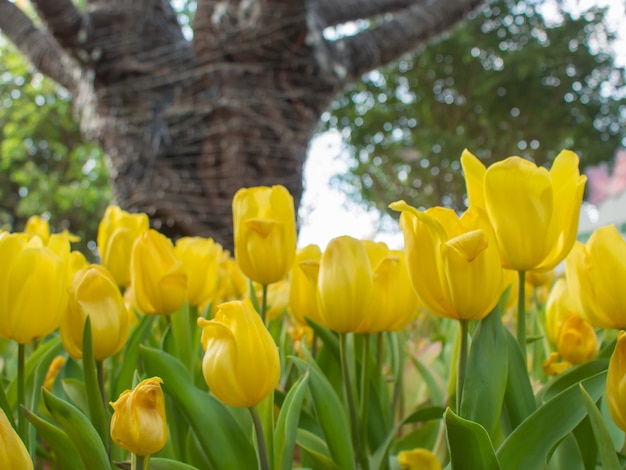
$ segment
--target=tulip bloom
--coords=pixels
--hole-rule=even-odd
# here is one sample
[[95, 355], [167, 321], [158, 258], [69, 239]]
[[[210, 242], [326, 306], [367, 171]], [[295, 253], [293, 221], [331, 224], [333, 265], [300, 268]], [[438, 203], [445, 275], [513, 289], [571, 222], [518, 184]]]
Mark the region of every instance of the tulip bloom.
[[[289, 306], [290, 283], [288, 279], [285, 279], [268, 286], [267, 290], [266, 307], [265, 315], [267, 322], [277, 318], [285, 312]], [[255, 293], [259, 307], [262, 302], [263, 293], [262, 287], [257, 284], [255, 287]]]
[[149, 220], [147, 215], [143, 213], [131, 214], [115, 206], [108, 206], [98, 227], [97, 244], [102, 264], [110, 271], [116, 280], [119, 286], [128, 287], [131, 281], [130, 274], [130, 261], [133, 244], [140, 234], [149, 228]]
[[488, 230], [481, 228], [483, 222], [476, 211], [471, 208], [460, 218], [450, 209], [437, 207], [421, 212], [402, 201], [389, 205], [394, 210], [401, 211], [400, 225], [403, 231], [410, 278], [414, 289], [423, 305], [434, 314], [446, 318], [461, 320], [478, 320], [484, 318], [496, 305], [500, 297], [503, 287], [501, 262], [496, 243], [490, 238]]
[[364, 333], [376, 333], [384, 331], [397, 331], [406, 327], [416, 317], [418, 306], [418, 300], [410, 281], [406, 260], [406, 256], [403, 251], [389, 250], [386, 244], [381, 242], [363, 241], [372, 266], [374, 283], [373, 288], [372, 305], [370, 314], [356, 331]]
[[569, 287], [574, 296], [574, 300], [580, 303], [581, 314], [591, 325], [602, 328], [626, 328], [626, 242], [613, 224], [595, 230], [585, 245], [577, 241], [566, 261], [566, 273]]
[[129, 335], [129, 316], [121, 293], [114, 278], [107, 269], [99, 265], [90, 265], [77, 273], [71, 286], [67, 311], [61, 325], [61, 339], [66, 350], [74, 359], [81, 359], [83, 350], [82, 338], [86, 317], [90, 318], [92, 334], [93, 353], [95, 360], [100, 361], [117, 353], [124, 345]]
[[556, 344], [558, 339], [561, 328], [568, 314], [573, 313], [581, 313], [571, 296], [565, 278], [559, 278], [555, 283], [549, 295], [546, 306], [546, 328], [548, 337], [552, 343]]
[[578, 364], [589, 361], [595, 355], [597, 347], [597, 339], [596, 334], [592, 326], [585, 322], [581, 317], [574, 313], [569, 313], [565, 319], [560, 330], [557, 343], [557, 349], [561, 357], [566, 361], [572, 364]]
[[24, 233], [31, 235], [35, 235], [39, 237], [44, 245], [46, 245], [50, 237], [50, 231], [49, 222], [41, 217], [36, 215], [32, 215], [27, 221], [24, 229]]
[[317, 298], [317, 284], [322, 253], [320, 249], [317, 245], [308, 245], [297, 251], [295, 262], [290, 275], [290, 296], [289, 303], [291, 315], [300, 325], [306, 325], [306, 317], [320, 323], [320, 316]]
[[28, 240], [19, 234], [4, 234], [0, 239], [0, 258], [2, 265], [0, 272], [0, 336], [15, 340], [21, 344], [30, 343], [53, 332], [59, 325], [67, 304], [67, 290], [69, 282], [69, 257], [70, 249], [68, 241], [57, 235], [51, 236], [47, 247], [43, 245], [38, 235]]
[[401, 470], [441, 470], [442, 468], [440, 463], [432, 452], [426, 449], [420, 448], [412, 450], [400, 452], [397, 457]]
[[164, 395], [160, 384], [164, 382], [158, 376], [141, 381], [133, 390], [125, 390], [115, 402], [110, 402], [114, 412], [111, 418], [110, 433], [113, 442], [119, 446], [137, 455], [144, 456], [154, 454], [164, 447], [168, 439], [168, 431], [165, 410]]
[[232, 205], [233, 211], [235, 256], [237, 263], [246, 276], [256, 282], [265, 285], [278, 281], [286, 277], [292, 267], [295, 256], [297, 237], [294, 204], [293, 199], [285, 187], [280, 186], [264, 187], [242, 188], [235, 194]]
[[222, 247], [211, 238], [191, 237], [184, 237], [177, 241], [175, 247], [175, 255], [182, 261], [187, 274], [188, 284], [188, 296], [189, 304], [193, 306], [205, 305], [211, 303], [215, 298], [219, 274], [218, 266], [222, 253]]
[[564, 150], [555, 159], [549, 171], [519, 157], [512, 157], [492, 165], [487, 170], [476, 157], [466, 150], [461, 157], [470, 204], [486, 212], [494, 229], [504, 268], [520, 271], [553, 269], [568, 255], [576, 239], [580, 209], [586, 178], [578, 173], [579, 158], [574, 152]]
[[168, 238], [156, 231], [151, 229], [142, 233], [133, 246], [131, 257], [131, 281], [135, 299], [134, 303], [143, 314], [159, 314], [166, 315], [176, 312], [187, 301], [187, 277], [183, 263], [176, 257], [173, 245]]
[[202, 364], [203, 375], [210, 390], [220, 401], [230, 406], [249, 408], [256, 405], [275, 390], [280, 377], [280, 361], [276, 344], [249, 300], [228, 302], [220, 305], [213, 320], [198, 318], [198, 325], [203, 329], [201, 340], [205, 352]]
[[610, 360], [606, 380], [606, 393], [608, 401], [608, 407], [612, 418], [615, 423], [622, 431], [626, 432], [626, 331], [620, 331], [618, 335], [616, 346]]
[[346, 333], [358, 331], [359, 327], [365, 320], [370, 313], [372, 305], [373, 287], [373, 273], [365, 246], [358, 240], [348, 236], [342, 236], [333, 239], [329, 242], [321, 258], [319, 269], [318, 284], [320, 315], [320, 323], [329, 328], [339, 333]]
[[10, 423], [4, 411], [0, 408], [0, 468], [7, 469], [33, 470], [33, 463], [27, 450], [24, 444]]

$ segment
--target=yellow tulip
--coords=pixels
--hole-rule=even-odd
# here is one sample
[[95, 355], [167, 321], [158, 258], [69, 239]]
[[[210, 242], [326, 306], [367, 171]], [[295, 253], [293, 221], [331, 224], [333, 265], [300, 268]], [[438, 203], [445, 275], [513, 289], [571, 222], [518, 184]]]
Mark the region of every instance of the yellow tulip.
[[292, 267], [295, 256], [297, 237], [294, 204], [293, 199], [285, 187], [280, 186], [264, 187], [242, 188], [235, 194], [232, 205], [233, 209], [235, 257], [238, 265], [247, 277], [256, 282], [266, 285], [280, 280], [286, 277]]
[[418, 300], [411, 284], [408, 272], [405, 253], [398, 250], [390, 250], [384, 242], [363, 241], [365, 247], [368, 254], [373, 271], [373, 293], [370, 314], [360, 326], [357, 331], [363, 333], [376, 333], [384, 331], [397, 331], [406, 327], [416, 316], [418, 309]]
[[230, 255], [228, 251], [224, 251], [218, 264], [219, 272], [219, 277], [217, 290], [214, 304], [220, 304], [232, 300], [241, 300], [247, 296], [249, 288], [248, 284], [248, 280], [235, 261]]
[[555, 283], [549, 295], [546, 306], [546, 328], [548, 337], [552, 343], [556, 344], [559, 336], [559, 333], [567, 315], [571, 313], [580, 313], [580, 312], [570, 294], [565, 278], [559, 278]]
[[374, 286], [373, 273], [365, 246], [358, 240], [348, 236], [342, 236], [333, 239], [329, 242], [320, 260], [318, 283], [320, 314], [320, 323], [336, 332], [345, 333], [358, 331], [359, 327], [365, 320], [370, 313]]
[[549, 171], [519, 157], [510, 157], [503, 161], [495, 163], [486, 169], [476, 157], [466, 150], [461, 158], [465, 176], [470, 206], [475, 206], [487, 213], [495, 232], [504, 267], [518, 271], [551, 270], [566, 257], [575, 242], [580, 209], [586, 178], [578, 173], [579, 158], [574, 152], [564, 150], [555, 159]]
[[57, 355], [52, 361], [47, 371], [44, 381], [43, 386], [46, 390], [51, 391], [58, 375], [61, 370], [66, 362], [66, 358], [62, 355]]
[[562, 358], [566, 361], [572, 364], [578, 364], [589, 361], [595, 356], [597, 347], [597, 339], [596, 334], [592, 326], [575, 313], [569, 313], [566, 317], [561, 327], [557, 342], [557, 350]]
[[[287, 278], [278, 282], [270, 284], [267, 288], [266, 310], [265, 315], [267, 322], [277, 318], [287, 310], [289, 306], [290, 282]], [[255, 286], [255, 294], [257, 298], [258, 305], [260, 306], [262, 302], [262, 286], [257, 284]]]
[[31, 235], [35, 235], [39, 237], [45, 246], [50, 238], [50, 229], [49, 222], [41, 217], [36, 215], [32, 215], [27, 221], [24, 229], [24, 233]]
[[312, 244], [304, 247], [297, 252], [295, 261], [290, 276], [290, 297], [289, 302], [291, 315], [300, 325], [306, 325], [306, 317], [320, 323], [320, 316], [317, 298], [317, 284], [322, 253], [318, 246]]
[[143, 213], [131, 214], [115, 206], [108, 206], [98, 227], [97, 242], [98, 250], [101, 258], [101, 262], [113, 275], [119, 286], [126, 287], [130, 284], [130, 260], [133, 244], [140, 234], [149, 228], [149, 220], [147, 215]]
[[133, 390], [125, 390], [115, 402], [110, 402], [114, 412], [111, 418], [110, 433], [112, 439], [115, 444], [138, 455], [143, 456], [154, 454], [164, 447], [168, 439], [168, 433], [163, 392], [160, 384], [164, 382], [158, 376], [141, 381]]
[[176, 312], [187, 301], [187, 277], [183, 263], [176, 257], [173, 245], [169, 239], [155, 230], [150, 229], [143, 232], [136, 240], [131, 253], [131, 282], [137, 308], [145, 314], [159, 314], [166, 315]]
[[0, 468], [6, 469], [33, 470], [33, 463], [27, 450], [24, 444], [10, 423], [4, 411], [0, 408]]
[[413, 450], [400, 452], [397, 457], [401, 470], [441, 470], [442, 466], [434, 454], [429, 450], [421, 448], [418, 448]]
[[193, 306], [205, 305], [211, 303], [215, 298], [218, 282], [219, 273], [218, 265], [222, 255], [222, 249], [221, 245], [210, 238], [192, 237], [185, 237], [178, 240], [175, 245], [175, 252], [178, 258], [182, 261], [187, 274], [188, 286], [188, 296], [189, 304]]
[[8, 234], [0, 238], [0, 258], [2, 265], [0, 272], [0, 336], [12, 339], [22, 344], [30, 343], [53, 332], [59, 325], [67, 304], [67, 292], [69, 281], [69, 243], [58, 236], [51, 236], [48, 246], [43, 246], [41, 239], [36, 235], [28, 241], [19, 234]]
[[451, 209], [437, 207], [421, 212], [402, 201], [389, 205], [394, 210], [401, 211], [400, 224], [403, 232], [409, 273], [413, 287], [423, 305], [434, 314], [446, 318], [461, 320], [477, 320], [485, 317], [496, 305], [502, 292], [503, 286], [501, 262], [496, 243], [490, 238], [488, 230], [483, 229], [484, 222], [476, 211], [471, 208], [459, 218]]
[[233, 301], [219, 305], [213, 321], [198, 317], [198, 325], [203, 329], [201, 341], [205, 352], [202, 364], [203, 375], [210, 390], [220, 401], [231, 406], [248, 408], [254, 406], [275, 390], [280, 377], [280, 362], [277, 345], [247, 298], [245, 301]]
[[566, 261], [566, 273], [569, 287], [576, 302], [580, 304], [581, 314], [592, 326], [603, 328], [613, 328], [622, 329], [626, 327], [626, 242], [613, 224], [595, 230], [585, 245], [577, 241]]
[[100, 361], [115, 354], [124, 346], [129, 335], [129, 316], [121, 293], [114, 278], [108, 270], [102, 266], [93, 264], [77, 272], [70, 289], [68, 307], [61, 325], [61, 339], [66, 350], [74, 359], [81, 359], [83, 350], [82, 340], [86, 317], [90, 318], [92, 337], [93, 352], [95, 360]]
[[609, 363], [608, 371], [606, 381], [606, 393], [608, 401], [608, 407], [612, 418], [615, 423], [622, 431], [626, 432], [626, 332], [621, 330], [618, 334], [617, 342]]

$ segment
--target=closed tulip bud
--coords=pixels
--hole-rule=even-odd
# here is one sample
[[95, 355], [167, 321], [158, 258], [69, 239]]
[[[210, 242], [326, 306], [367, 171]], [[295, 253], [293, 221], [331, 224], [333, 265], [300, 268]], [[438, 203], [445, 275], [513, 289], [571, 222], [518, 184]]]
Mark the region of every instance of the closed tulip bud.
[[397, 457], [401, 470], [441, 470], [442, 468], [440, 463], [434, 454], [430, 450], [419, 448], [413, 450], [400, 452]]
[[95, 360], [100, 361], [117, 353], [124, 345], [129, 335], [129, 318], [122, 295], [115, 280], [108, 270], [102, 266], [93, 264], [79, 271], [76, 275], [70, 289], [68, 307], [61, 325], [61, 338], [66, 351], [74, 358], [78, 359], [82, 357], [83, 347], [82, 340], [86, 317], [90, 318], [92, 337], [93, 353]]
[[280, 377], [280, 361], [276, 344], [249, 300], [228, 302], [220, 305], [213, 320], [198, 318], [198, 325], [203, 329], [201, 340], [205, 352], [202, 364], [203, 375], [210, 390], [219, 400], [230, 406], [248, 408], [254, 406], [275, 390]]
[[376, 333], [384, 331], [395, 331], [403, 329], [415, 318], [418, 308], [418, 300], [410, 281], [404, 252], [396, 250], [390, 250], [385, 243], [380, 242], [364, 241], [364, 245], [368, 254], [373, 271], [374, 280], [371, 313], [359, 327], [358, 332], [365, 333]]
[[485, 210], [494, 229], [504, 268], [523, 271], [552, 269], [564, 259], [572, 248], [577, 235], [579, 214], [586, 178], [579, 173], [579, 158], [574, 152], [564, 150], [555, 159], [549, 171], [519, 157], [512, 157], [492, 165], [487, 170], [476, 157], [466, 150], [461, 157], [470, 205]]
[[4, 411], [0, 408], [0, 468], [6, 469], [33, 470], [33, 463], [27, 450], [24, 444], [10, 423]]
[[546, 328], [549, 340], [556, 345], [558, 339], [559, 333], [567, 315], [571, 313], [579, 313], [577, 306], [570, 294], [565, 278], [559, 278], [555, 283], [548, 297], [546, 308]]
[[270, 187], [257, 187], [240, 189], [235, 195], [232, 203], [233, 211], [235, 258], [240, 268], [247, 277], [256, 282], [266, 285], [280, 280], [286, 277], [292, 266], [295, 256], [297, 235], [296, 231], [295, 212], [293, 198], [284, 186], [274, 186]]
[[135, 242], [131, 255], [131, 281], [135, 298], [135, 304], [139, 310], [145, 314], [157, 314], [166, 315], [174, 313], [183, 306], [187, 299], [187, 277], [183, 263], [176, 257], [173, 245], [169, 239], [155, 230], [150, 229], [143, 232]]
[[188, 299], [190, 305], [195, 306], [205, 305], [211, 303], [215, 298], [218, 282], [219, 274], [218, 265], [222, 255], [222, 247], [211, 238], [191, 237], [185, 237], [180, 239], [176, 242], [175, 249], [176, 256], [182, 261], [187, 275]]
[[320, 318], [319, 307], [317, 297], [317, 286], [320, 263], [322, 253], [319, 246], [310, 244], [297, 251], [295, 262], [290, 275], [290, 296], [289, 300], [290, 312], [294, 319], [301, 325], [306, 325], [306, 317], [320, 323]]
[[580, 306], [581, 315], [593, 326], [601, 328], [612, 328], [621, 329], [626, 328], [626, 265], [626, 242], [613, 224], [595, 230], [584, 246], [578, 241], [566, 260], [566, 273], [569, 287], [575, 302]]
[[50, 238], [49, 245], [44, 247], [39, 237], [35, 236], [29, 240], [18, 234], [9, 234], [0, 238], [0, 258], [2, 265], [0, 272], [0, 336], [12, 339], [22, 344], [30, 343], [53, 332], [59, 325], [67, 304], [67, 290], [69, 282], [69, 256], [70, 250], [68, 241], [54, 236]]
[[581, 317], [574, 313], [569, 313], [565, 319], [559, 333], [557, 344], [557, 349], [561, 357], [566, 361], [572, 364], [578, 364], [589, 361], [596, 354], [597, 344], [597, 339], [596, 334], [592, 326], [585, 322]]
[[471, 208], [460, 218], [451, 210], [438, 207], [421, 212], [402, 201], [391, 204], [391, 208], [402, 212], [400, 222], [403, 232], [410, 278], [414, 289], [423, 305], [434, 314], [446, 318], [461, 320], [478, 320], [484, 318], [497, 304], [503, 289], [501, 261], [495, 241], [491, 239], [489, 231], [482, 229], [483, 222], [475, 211]]
[[149, 228], [149, 220], [147, 215], [143, 213], [133, 214], [126, 212], [116, 206], [108, 206], [98, 227], [97, 242], [98, 249], [101, 259], [101, 264], [111, 272], [118, 285], [127, 288], [131, 281], [130, 274], [130, 261], [133, 244], [140, 234]]
[[168, 431], [166, 417], [164, 395], [161, 387], [162, 379], [157, 376], [141, 381], [133, 390], [125, 390], [115, 402], [110, 402], [114, 412], [111, 418], [110, 433], [113, 442], [119, 446], [137, 455], [144, 456], [154, 454], [164, 447], [168, 439]]
[[606, 380], [606, 392], [610, 414], [614, 422], [622, 431], [626, 432], [626, 331], [619, 331], [616, 345], [610, 360]]
[[49, 222], [41, 217], [36, 215], [32, 215], [27, 221], [24, 229], [24, 233], [31, 235], [35, 235], [39, 237], [44, 245], [46, 245], [49, 239], [50, 235], [50, 229]]
[[374, 286], [373, 273], [365, 246], [358, 240], [348, 236], [342, 236], [333, 239], [329, 242], [322, 256], [319, 268], [318, 285], [320, 312], [320, 322], [326, 327], [339, 333], [356, 332], [370, 314]]

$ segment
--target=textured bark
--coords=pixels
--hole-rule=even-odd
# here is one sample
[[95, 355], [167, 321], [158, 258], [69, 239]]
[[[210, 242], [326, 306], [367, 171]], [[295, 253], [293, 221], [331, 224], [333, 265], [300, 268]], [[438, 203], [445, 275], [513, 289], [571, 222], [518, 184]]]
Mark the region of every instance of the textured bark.
[[[89, 0], [84, 11], [78, 10], [70, 0], [32, 0], [45, 28], [38, 28], [8, 0], [0, 0], [0, 30], [45, 74], [58, 81], [72, 93], [83, 132], [102, 146], [112, 162], [112, 181], [117, 202], [127, 210], [148, 212], [155, 226], [170, 236], [195, 235], [211, 236], [229, 248], [232, 244], [231, 198], [237, 189], [244, 186], [282, 184], [290, 190], [298, 205], [302, 192], [302, 170], [309, 143], [320, 117], [335, 95], [363, 74], [416, 48], [420, 43], [449, 28], [480, 1], [476, 0], [345, 0], [198, 0], [191, 41], [185, 38], [168, 0]], [[323, 28], [359, 18], [376, 20], [373, 26], [354, 36], [331, 42], [324, 38]]]

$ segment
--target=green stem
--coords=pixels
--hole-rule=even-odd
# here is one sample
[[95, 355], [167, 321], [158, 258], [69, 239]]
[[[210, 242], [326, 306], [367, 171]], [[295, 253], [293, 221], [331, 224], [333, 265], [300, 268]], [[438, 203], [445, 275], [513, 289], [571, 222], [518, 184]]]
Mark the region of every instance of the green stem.
[[358, 418], [356, 408], [348, 365], [346, 341], [347, 337], [347, 333], [339, 333], [340, 343], [340, 353], [342, 373], [345, 390], [348, 403], [351, 424], [353, 447], [358, 456], [360, 463], [366, 468], [367, 464], [367, 460], [361, 451], [361, 447], [360, 443]]
[[265, 323], [266, 318], [267, 302], [267, 296], [268, 286], [269, 285], [265, 284], [262, 287], [262, 299], [260, 315], [263, 322]]
[[106, 430], [106, 440], [105, 444], [107, 449], [107, 452], [110, 457], [111, 446], [111, 442], [109, 432], [109, 428], [110, 422], [108, 418], [108, 402], [106, 393], [105, 389], [104, 366], [104, 360], [98, 360], [96, 361], [97, 380], [103, 407], [104, 411]]
[[384, 340], [383, 332], [378, 332], [377, 334], [376, 351], [376, 361], [377, 365], [382, 363], [383, 349], [383, 338]]
[[141, 456], [133, 453], [131, 457], [131, 470], [149, 470], [149, 465], [150, 455], [145, 456]]
[[255, 432], [257, 440], [258, 454], [261, 467], [261, 470], [270, 470], [266, 442], [265, 444], [265, 440], [262, 423], [256, 406], [251, 406], [249, 410], [252, 416]]
[[457, 414], [461, 415], [461, 404], [463, 388], [466, 372], [468, 349], [467, 345], [468, 333], [468, 328], [469, 320], [459, 319], [460, 327], [460, 341], [457, 373], [456, 394], [456, 408]]
[[525, 271], [520, 270], [518, 273], [518, 301], [517, 324], [517, 339], [525, 362], [527, 357], [526, 338], [526, 317], [525, 286]]
[[29, 449], [29, 441], [27, 421], [21, 406], [26, 406], [25, 389], [25, 345], [18, 342], [18, 371], [17, 382], [18, 404], [18, 432], [26, 448]]
[[360, 392], [360, 403], [361, 407], [360, 414], [361, 425], [360, 432], [361, 437], [362, 453], [367, 453], [367, 414], [369, 402], [369, 362], [370, 340], [370, 334], [364, 334], [363, 337], [364, 343], [362, 352], [362, 356], [361, 367], [362, 365]]

